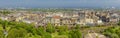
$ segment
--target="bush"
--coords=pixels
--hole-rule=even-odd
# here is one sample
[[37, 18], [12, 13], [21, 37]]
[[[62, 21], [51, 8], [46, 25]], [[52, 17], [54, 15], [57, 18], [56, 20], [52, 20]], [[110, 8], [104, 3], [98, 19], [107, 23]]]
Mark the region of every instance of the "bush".
[[70, 37], [68, 38], [82, 38], [81, 32], [78, 30], [74, 30], [70, 31], [68, 36]]
[[61, 35], [66, 35], [68, 30], [67, 26], [58, 26], [58, 34]]
[[49, 22], [46, 28], [46, 32], [53, 33], [55, 32], [55, 27], [51, 24]]
[[42, 36], [43, 35], [46, 33], [44, 27], [39, 27], [37, 30], [37, 34]]
[[112, 27], [107, 29], [102, 33], [105, 35], [111, 38], [120, 38], [120, 27], [118, 26], [116, 27]]
[[0, 38], [4, 38], [4, 36], [3, 31], [0, 31]]
[[27, 31], [24, 29], [14, 29], [16, 28], [12, 29], [8, 32], [8, 34], [7, 38], [23, 38], [27, 35]]
[[52, 38], [51, 34], [49, 33], [45, 33], [45, 34], [40, 37], [42, 38]]
[[119, 20], [118, 25], [120, 25], [120, 21]]

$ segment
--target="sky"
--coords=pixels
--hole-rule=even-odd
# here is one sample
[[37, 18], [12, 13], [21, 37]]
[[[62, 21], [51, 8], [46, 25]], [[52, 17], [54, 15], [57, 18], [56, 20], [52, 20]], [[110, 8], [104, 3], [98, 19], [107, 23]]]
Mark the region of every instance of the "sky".
[[3, 8], [12, 7], [20, 7], [33, 8], [75, 8], [88, 7], [120, 7], [120, 0], [0, 0], [0, 7], [5, 7]]

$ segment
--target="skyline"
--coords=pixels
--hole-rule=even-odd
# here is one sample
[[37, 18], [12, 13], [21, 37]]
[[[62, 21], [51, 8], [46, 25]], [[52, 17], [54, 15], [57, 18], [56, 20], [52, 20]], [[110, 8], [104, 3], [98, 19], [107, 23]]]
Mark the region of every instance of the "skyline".
[[120, 0], [0, 0], [0, 8], [4, 8], [11, 7], [13, 8], [18, 7], [33, 8], [81, 8], [81, 7], [85, 8], [96, 7], [94, 8], [103, 7], [120, 7], [120, 2], [119, 4]]

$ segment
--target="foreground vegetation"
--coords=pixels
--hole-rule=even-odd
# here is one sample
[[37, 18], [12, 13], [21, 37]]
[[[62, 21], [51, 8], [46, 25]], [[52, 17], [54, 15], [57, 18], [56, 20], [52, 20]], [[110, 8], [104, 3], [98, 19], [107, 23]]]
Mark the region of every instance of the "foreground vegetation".
[[105, 35], [110, 38], [120, 38], [120, 22], [119, 20], [118, 26], [114, 26], [104, 30], [103, 33]]
[[110, 38], [120, 38], [120, 26], [116, 26], [109, 28], [104, 31], [104, 32], [102, 33]]
[[44, 26], [36, 27], [35, 27], [34, 23], [30, 24], [29, 24], [22, 22], [18, 22], [6, 21], [0, 20], [0, 38], [81, 38], [81, 33], [78, 26], [76, 24], [76, 27], [75, 27], [71, 29], [70, 29], [66, 26], [56, 26], [56, 27], [49, 23], [47, 24], [49, 25], [42, 27]]

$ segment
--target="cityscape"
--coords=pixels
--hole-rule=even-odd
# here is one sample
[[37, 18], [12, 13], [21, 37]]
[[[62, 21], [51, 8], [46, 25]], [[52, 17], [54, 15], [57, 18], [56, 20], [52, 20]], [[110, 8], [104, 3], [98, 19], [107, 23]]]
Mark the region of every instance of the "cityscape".
[[[0, 23], [2, 26], [1, 25], [1, 30], [3, 30], [3, 32], [6, 36], [3, 37], [8, 38], [6, 37], [14, 38], [18, 37], [25, 38], [74, 38], [72, 37], [81, 38], [116, 38], [116, 36], [105, 36], [108, 34], [103, 34], [107, 32], [106, 30], [115, 27], [114, 29], [120, 28], [119, 26], [120, 22], [120, 13], [119, 9], [112, 8], [110, 9], [76, 9], [60, 8], [62, 9], [58, 8], [48, 8], [50, 9], [46, 8], [48, 9], [1, 9], [0, 12], [0, 19], [1, 19]], [[30, 33], [33, 33], [32, 36], [25, 36], [27, 35], [22, 36], [18, 34], [17, 35], [16, 37], [13, 32], [13, 35], [10, 36], [9, 34], [9, 30], [7, 29], [13, 29], [11, 28], [16, 28], [17, 31], [18, 27], [20, 29], [22, 28], [28, 31], [29, 32], [30, 30]], [[55, 35], [52, 33], [58, 34], [59, 35], [55, 37], [55, 36], [54, 37], [52, 36], [51, 37], [49, 36], [44, 35], [44, 36], [40, 34], [45, 34], [40, 32], [44, 32], [48, 33], [47, 32], [51, 34], [49, 35]], [[69, 35], [69, 31], [72, 32], [70, 31], [77, 33], [79, 35], [74, 36], [74, 33], [73, 34], [71, 37], [67, 35], [66, 36], [67, 32]], [[39, 35], [38, 36], [34, 35], [34, 31], [36, 32], [35, 34]], [[24, 30], [22, 31], [21, 32], [21, 33], [25, 31]], [[0, 37], [3, 38], [1, 35]], [[45, 30], [42, 30], [43, 29]], [[72, 30], [73, 28], [73, 31]], [[64, 36], [61, 36], [62, 35]]]
[[[38, 10], [36, 11], [31, 11], [31, 12], [28, 10], [23, 9], [25, 10], [19, 10], [19, 11], [14, 9], [12, 10], [11, 11], [10, 9], [6, 11], [15, 12], [7, 15], [1, 15], [1, 17], [0, 17], [2, 20], [15, 21], [20, 22], [31, 23], [35, 23], [35, 25], [39, 25], [43, 26], [47, 24], [47, 23], [51, 23], [55, 25], [55, 26], [58, 25], [56, 26], [63, 25], [74, 25], [78, 24], [83, 26], [84, 25], [107, 25], [108, 23], [108, 25], [112, 24], [113, 25], [119, 22], [120, 18], [120, 12], [119, 14], [120, 11], [118, 10], [110, 9], [112, 10], [99, 10], [95, 11], [97, 10], [94, 10], [90, 9], [92, 10], [86, 9], [87, 10], [83, 9], [70, 9], [72, 10], [66, 9], [48, 9], [48, 11], [44, 12]], [[0, 10], [2, 12], [6, 10]], [[63, 11], [58, 11], [61, 10]], [[69, 11], [64, 11], [67, 10]], [[54, 11], [55, 10], [57, 11]]]
[[0, 38], [120, 38], [120, 0], [0, 0]]

